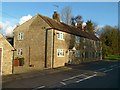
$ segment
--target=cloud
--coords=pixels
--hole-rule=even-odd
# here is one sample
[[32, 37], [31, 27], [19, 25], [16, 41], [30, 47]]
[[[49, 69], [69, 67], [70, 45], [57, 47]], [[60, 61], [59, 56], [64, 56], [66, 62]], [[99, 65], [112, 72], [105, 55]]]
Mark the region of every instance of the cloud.
[[20, 19], [19, 23], [20, 25], [32, 18], [33, 17], [29, 14], [26, 16], [22, 16]]
[[16, 25], [12, 26], [8, 26], [6, 29], [6, 33], [5, 31], [6, 35], [6, 36], [13, 37], [13, 30], [15, 29]]
[[5, 29], [6, 29], [6, 26], [7, 28], [10, 24], [11, 23], [7, 21], [5, 22], [0, 22], [0, 30]]
[[95, 31], [97, 35], [100, 35], [102, 33], [104, 25], [97, 25], [99, 26], [95, 27]]
[[2, 22], [0, 22], [0, 30], [2, 30], [3, 26], [2, 27]]
[[[12, 37], [13, 35], [13, 31], [17, 25], [16, 24], [12, 25], [11, 24], [9, 21], [4, 21], [6, 22], [0, 22], [0, 30], [4, 30], [6, 36]], [[29, 14], [26, 16], [22, 16], [19, 20], [18, 22], [20, 25], [32, 18], [33, 17]]]
[[12, 37], [13, 35], [13, 31], [16, 26], [17, 25], [11, 26], [9, 21], [5, 21], [7, 22], [0, 22], [0, 30], [4, 31], [6, 36], [8, 36]]

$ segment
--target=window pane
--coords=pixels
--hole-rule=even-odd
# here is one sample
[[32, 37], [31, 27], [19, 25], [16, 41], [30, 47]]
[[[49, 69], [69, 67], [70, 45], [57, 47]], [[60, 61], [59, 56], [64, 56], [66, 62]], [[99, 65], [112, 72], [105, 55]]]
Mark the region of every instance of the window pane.
[[64, 55], [64, 50], [62, 49], [57, 49], [57, 56], [59, 57], [63, 57]]
[[64, 39], [64, 35], [63, 32], [58, 32], [58, 39], [64, 40], [62, 39]]

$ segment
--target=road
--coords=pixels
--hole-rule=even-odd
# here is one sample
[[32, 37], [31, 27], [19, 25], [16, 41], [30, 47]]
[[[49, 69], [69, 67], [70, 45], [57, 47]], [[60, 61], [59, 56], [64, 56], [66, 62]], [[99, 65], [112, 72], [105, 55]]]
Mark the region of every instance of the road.
[[97, 72], [94, 74], [89, 76], [85, 76], [85, 77], [81, 79], [77, 79], [74, 83], [66, 85], [65, 85], [61, 88], [119, 88], [120, 84], [119, 78], [120, 74], [119, 71], [120, 73], [120, 66], [118, 66], [117, 62], [116, 64], [112, 64], [109, 66], [105, 66], [102, 68], [95, 70]]
[[120, 84], [119, 78], [120, 66], [120, 62], [116, 61], [99, 61], [95, 62], [88, 63], [77, 65], [71, 65], [67, 67], [71, 67], [72, 69], [65, 71], [58, 72], [50, 74], [38, 76], [36, 77], [19, 80], [16, 80], [13, 82], [8, 83], [4, 84], [3, 83], [3, 90], [4, 90], [4, 88], [29, 88], [31, 90], [39, 90], [41, 88], [54, 88], [58, 89], [63, 88], [119, 88]]

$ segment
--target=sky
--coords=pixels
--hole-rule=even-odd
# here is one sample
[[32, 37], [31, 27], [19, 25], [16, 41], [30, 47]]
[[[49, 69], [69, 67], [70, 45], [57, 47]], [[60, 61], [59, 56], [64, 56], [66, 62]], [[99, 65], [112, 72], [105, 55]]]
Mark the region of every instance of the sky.
[[[7, 34], [11, 33], [15, 27], [16, 24], [21, 24], [33, 17], [35, 15], [39, 13], [40, 14], [47, 16], [51, 18], [54, 11], [58, 11], [58, 13], [61, 13], [62, 8], [67, 7], [65, 6], [70, 6], [72, 8], [72, 12], [73, 16], [81, 15], [83, 18], [84, 22], [88, 21], [86, 20], [91, 20], [95, 23], [100, 27], [107, 25], [116, 26], [118, 25], [118, 2], [48, 2], [50, 3], [44, 2], [2, 2], [2, 11], [0, 8], [0, 12], [2, 12], [2, 17], [0, 17], [1, 20], [2, 18], [2, 22], [0, 22], [0, 33]], [[59, 8], [55, 7], [55, 5], [59, 6]]]

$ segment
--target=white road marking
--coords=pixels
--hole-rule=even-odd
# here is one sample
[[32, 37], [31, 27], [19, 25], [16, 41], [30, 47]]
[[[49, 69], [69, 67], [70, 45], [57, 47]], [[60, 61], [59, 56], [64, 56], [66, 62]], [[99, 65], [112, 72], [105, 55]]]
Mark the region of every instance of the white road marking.
[[62, 82], [60, 82], [61, 84], [66, 85], [66, 83]]
[[114, 69], [111, 69], [103, 71], [104, 72], [108, 72]]
[[41, 86], [33, 89], [31, 90], [36, 90], [41, 88], [45, 88], [45, 86]]
[[98, 71], [107, 69], [105, 68], [100, 68], [102, 69], [98, 69]]
[[[88, 75], [83, 74], [82, 76], [87, 77]], [[86, 74], [87, 74], [87, 73], [86, 72]]]
[[84, 74], [82, 74], [75, 76], [62, 80], [63, 81], [65, 81], [73, 79], [81, 76], [85, 76], [86, 78], [86, 75], [83, 75], [87, 73], [84, 73]]
[[97, 74], [97, 72], [93, 72], [96, 74]]
[[87, 79], [97, 76], [95, 73], [94, 75], [86, 77], [86, 78], [81, 79], [75, 82], [78, 83]]
[[111, 68], [114, 67], [119, 66], [117, 65], [114, 65], [110, 66]]

